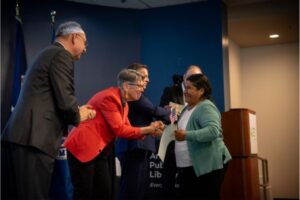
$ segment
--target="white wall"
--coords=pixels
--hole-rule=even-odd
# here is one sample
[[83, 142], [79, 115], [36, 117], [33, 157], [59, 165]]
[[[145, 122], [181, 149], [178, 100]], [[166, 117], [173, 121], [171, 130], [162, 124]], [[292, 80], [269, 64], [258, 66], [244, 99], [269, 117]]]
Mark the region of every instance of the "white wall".
[[258, 140], [258, 155], [268, 159], [271, 189], [273, 198], [299, 198], [299, 99], [299, 50], [298, 43], [247, 48], [240, 48], [231, 41], [229, 45], [229, 49], [231, 105], [233, 107], [238, 107], [249, 108], [256, 111], [257, 118]]
[[240, 53], [240, 49], [238, 45], [237, 45], [231, 40], [229, 40], [229, 71], [230, 99], [230, 108], [240, 108], [242, 107], [241, 96], [241, 89], [242, 85], [241, 74]]

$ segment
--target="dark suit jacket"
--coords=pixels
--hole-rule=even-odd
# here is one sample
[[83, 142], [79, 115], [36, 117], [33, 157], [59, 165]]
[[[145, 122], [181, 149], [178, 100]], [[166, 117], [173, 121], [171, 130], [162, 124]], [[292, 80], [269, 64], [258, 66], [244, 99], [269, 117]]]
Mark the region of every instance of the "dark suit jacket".
[[64, 133], [66, 133], [68, 124], [77, 125], [80, 120], [78, 105], [74, 93], [74, 65], [72, 55], [67, 51], [59, 43], [55, 43], [42, 51], [37, 57], [26, 73], [25, 79], [19, 97], [17, 104], [3, 132], [2, 140], [26, 146], [32, 146], [37, 148], [51, 156], [56, 157], [61, 143], [61, 139]]
[[166, 87], [163, 92], [163, 95], [161, 96], [160, 105], [161, 106], [169, 105], [170, 100], [171, 101], [178, 104], [182, 104], [183, 106], [184, 102], [183, 97], [183, 93], [181, 84], [174, 84], [174, 85], [170, 87]]
[[[170, 110], [162, 107], [156, 106], [154, 106], [150, 100], [146, 97], [143, 94], [140, 99], [137, 101], [133, 101], [128, 103], [129, 105], [129, 119], [132, 125], [140, 127], [147, 126], [156, 119], [158, 120], [169, 121], [169, 118]], [[121, 139], [121, 138], [117, 140], [116, 151], [116, 153], [120, 153], [130, 151], [136, 148], [141, 149], [148, 150], [154, 152], [156, 151], [155, 138], [152, 136], [147, 136], [142, 140], [131, 140]]]

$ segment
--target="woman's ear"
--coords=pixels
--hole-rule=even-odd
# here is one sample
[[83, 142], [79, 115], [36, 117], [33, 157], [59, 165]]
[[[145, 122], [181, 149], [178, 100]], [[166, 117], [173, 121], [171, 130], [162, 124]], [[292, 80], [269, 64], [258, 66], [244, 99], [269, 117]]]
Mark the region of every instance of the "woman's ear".
[[204, 88], [202, 88], [199, 90], [201, 95], [202, 97], [205, 91]]
[[122, 85], [122, 86], [124, 93], [124, 97], [126, 101], [128, 100], [128, 96], [129, 86], [128, 82], [124, 82]]
[[125, 92], [128, 92], [129, 88], [129, 86], [128, 82], [123, 82], [122, 87]]

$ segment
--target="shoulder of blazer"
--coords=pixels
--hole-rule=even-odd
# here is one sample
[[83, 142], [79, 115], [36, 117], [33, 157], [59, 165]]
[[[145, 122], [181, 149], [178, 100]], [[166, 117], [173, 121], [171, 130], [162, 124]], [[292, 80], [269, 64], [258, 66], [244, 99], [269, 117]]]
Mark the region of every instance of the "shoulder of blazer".
[[121, 103], [121, 100], [120, 89], [116, 87], [110, 87], [103, 91], [104, 92], [104, 96], [110, 97], [115, 99], [119, 102]]
[[42, 50], [40, 52], [35, 58], [35, 61], [44, 62], [46, 62], [53, 59], [54, 57], [58, 56], [62, 58], [64, 60], [68, 60], [72, 62], [73, 62], [73, 58], [71, 54], [71, 53], [64, 49], [65, 48], [61, 45], [59, 44], [58, 46], [56, 43], [46, 47]]
[[51, 52], [53, 56], [60, 56], [64, 58], [65, 59], [70, 59], [70, 61], [73, 61], [73, 57], [71, 53], [65, 49], [62, 45], [56, 42], [56, 43], [53, 44], [46, 48], [44, 52], [46, 51]]
[[120, 89], [116, 87], [112, 87], [105, 89], [99, 92], [92, 97], [88, 103], [95, 104], [99, 104], [100, 107], [105, 106], [105, 107], [112, 104], [116, 104], [116, 103], [121, 106], [122, 105], [121, 100]]
[[63, 46], [59, 46], [53, 45], [53, 50], [54, 48], [56, 52], [57, 51], [56, 55], [62, 55], [60, 56], [66, 57], [72, 60], [73, 62], [73, 57], [71, 53], [64, 48]]
[[45, 48], [44, 50], [57, 51], [66, 51], [67, 52], [67, 50], [65, 50], [65, 49], [61, 44], [57, 43], [54, 43], [50, 45]]

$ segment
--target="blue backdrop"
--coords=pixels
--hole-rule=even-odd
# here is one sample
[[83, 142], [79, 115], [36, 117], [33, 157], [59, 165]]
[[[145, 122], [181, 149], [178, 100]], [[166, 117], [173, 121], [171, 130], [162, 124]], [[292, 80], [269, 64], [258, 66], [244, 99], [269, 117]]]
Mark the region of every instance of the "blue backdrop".
[[[48, 44], [51, 39], [51, 10], [56, 10], [56, 24], [69, 20], [79, 21], [86, 31], [89, 45], [87, 52], [76, 64], [75, 77], [76, 95], [80, 103], [84, 104], [93, 94], [102, 89], [116, 84], [116, 76], [119, 70], [134, 62], [141, 62], [149, 66], [150, 76], [151, 81], [146, 92], [148, 97], [157, 105], [164, 87], [172, 84], [172, 74], [182, 74], [190, 64], [200, 65], [204, 72], [209, 77], [213, 87], [213, 96], [217, 105], [221, 111], [224, 111], [224, 94], [223, 67], [227, 61], [226, 51], [222, 46], [222, 42], [226, 36], [226, 10], [221, 0], [209, 0], [197, 3], [145, 10], [136, 10], [104, 7], [57, 0], [46, 0], [42, 3], [38, 0], [21, 0], [20, 4], [21, 16], [23, 20], [23, 26], [28, 65], [32, 62], [36, 54]], [[1, 9], [2, 13], [1, 24], [1, 72], [1, 112], [1, 131], [7, 120], [9, 114], [12, 91], [14, 47], [15, 40], [13, 36], [16, 31], [12, 24], [14, 17], [15, 0], [2, 2]]]

